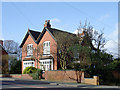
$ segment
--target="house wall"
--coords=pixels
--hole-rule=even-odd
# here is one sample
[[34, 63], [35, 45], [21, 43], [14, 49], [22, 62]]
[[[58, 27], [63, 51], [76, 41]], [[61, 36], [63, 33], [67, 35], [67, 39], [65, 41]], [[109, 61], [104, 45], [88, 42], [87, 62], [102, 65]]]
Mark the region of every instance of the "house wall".
[[[23, 72], [23, 61], [24, 59], [27, 55], [27, 45], [29, 44], [33, 44], [33, 49], [38, 47], [37, 46], [37, 45], [34, 41], [30, 35], [29, 35], [24, 44], [22, 48], [22, 74]], [[34, 55], [37, 59], [37, 56], [35, 55], [37, 55], [34, 51], [33, 53], [33, 57]], [[37, 69], [37, 61], [35, 59], [35, 66]]]
[[[50, 54], [52, 54], [54, 58], [53, 65], [54, 66], [53, 69], [56, 70], [57, 70], [57, 43], [56, 42], [49, 33], [50, 32], [46, 31], [39, 44], [39, 46], [42, 46], [45, 41], [50, 41]], [[43, 50], [43, 49], [42, 48], [42, 50]], [[40, 58], [40, 57], [39, 56], [39, 58]]]
[[0, 48], [0, 74], [7, 74], [8, 72], [8, 54], [1, 46]]
[[3, 54], [2, 57], [2, 61], [1, 65], [2, 63], [1, 67], [2, 66], [0, 70], [2, 70], [2, 72], [0, 73], [4, 74], [8, 74], [8, 54]]
[[[50, 41], [50, 52], [53, 56], [54, 57], [53, 66], [54, 66], [53, 69], [56, 70], [57, 70], [57, 51], [56, 44], [57, 46], [56, 42], [51, 36], [47, 30], [44, 35], [38, 45], [36, 44], [30, 35], [29, 35], [24, 44], [22, 48], [22, 74], [23, 72], [23, 61], [24, 59], [27, 55], [27, 45], [29, 44], [33, 44], [33, 50], [34, 48], [33, 52], [33, 56], [37, 58], [39, 61], [40, 55], [41, 57], [40, 53], [44, 54], [43, 53], [43, 43], [46, 41]], [[35, 60], [35, 66], [37, 69], [37, 60]], [[38, 68], [40, 68], [40, 64], [38, 61]], [[38, 51], [37, 50], [37, 46], [39, 50]], [[38, 52], [38, 56], [37, 53], [37, 52]]]

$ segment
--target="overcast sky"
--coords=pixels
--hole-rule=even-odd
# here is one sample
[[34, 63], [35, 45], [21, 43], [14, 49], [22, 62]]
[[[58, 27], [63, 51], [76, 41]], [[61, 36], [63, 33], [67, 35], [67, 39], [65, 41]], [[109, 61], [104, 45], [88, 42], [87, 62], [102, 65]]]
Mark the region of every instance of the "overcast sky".
[[75, 32], [77, 29], [81, 20], [82, 23], [84, 23], [86, 19], [95, 29], [99, 31], [103, 29], [104, 35], [107, 41], [107, 43], [105, 47], [109, 53], [114, 53], [114, 54], [118, 52], [118, 8], [118, 3], [116, 2], [74, 2], [76, 3], [70, 2], [63, 2], [59, 3], [51, 2], [44, 2], [46, 3], [40, 2], [35, 3], [31, 2], [22, 2], [24, 3], [16, 2], [3, 2], [2, 5], [2, 30], [0, 35], [0, 39], [7, 40], [13, 40], [17, 42], [21, 43], [28, 29], [28, 28], [39, 31], [42, 31], [45, 20], [51, 20], [51, 24], [53, 28], [57, 28], [68, 32]]

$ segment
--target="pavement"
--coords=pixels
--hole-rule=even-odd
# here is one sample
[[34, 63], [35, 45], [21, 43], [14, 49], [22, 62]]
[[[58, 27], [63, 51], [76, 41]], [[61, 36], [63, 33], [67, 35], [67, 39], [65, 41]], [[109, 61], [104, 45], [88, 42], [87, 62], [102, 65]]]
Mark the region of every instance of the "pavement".
[[38, 89], [42, 90], [40, 89], [55, 90], [62, 90], [60, 89], [65, 90], [69, 90], [67, 89], [71, 90], [75, 90], [73, 89], [78, 90], [120, 90], [120, 86], [114, 86], [98, 85], [92, 85], [84, 84], [72, 83], [58, 82], [54, 82], [42, 80], [25, 80], [21, 79], [9, 78], [0, 78], [0, 85], [2, 90], [31, 90]]

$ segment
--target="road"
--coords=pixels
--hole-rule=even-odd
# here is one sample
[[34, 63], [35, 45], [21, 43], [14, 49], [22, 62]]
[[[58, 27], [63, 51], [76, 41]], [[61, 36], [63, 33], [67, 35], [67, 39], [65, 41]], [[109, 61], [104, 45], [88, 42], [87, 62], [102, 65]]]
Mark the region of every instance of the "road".
[[2, 87], [2, 90], [36, 90], [34, 89], [41, 90], [46, 90], [44, 89], [49, 90], [120, 90], [120, 88], [117, 87], [119, 86], [99, 86], [91, 85], [81, 84], [77, 84], [73, 83], [75, 84], [67, 83], [58, 83], [45, 81], [33, 80], [24, 80], [9, 78], [5, 78], [3, 79], [2, 79], [0, 83]]

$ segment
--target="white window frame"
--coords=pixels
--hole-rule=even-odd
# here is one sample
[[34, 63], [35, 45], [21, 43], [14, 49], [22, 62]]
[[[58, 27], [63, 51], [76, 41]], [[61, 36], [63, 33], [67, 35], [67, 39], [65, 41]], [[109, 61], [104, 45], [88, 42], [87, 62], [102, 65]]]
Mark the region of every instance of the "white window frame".
[[33, 54], [33, 44], [28, 44], [27, 47], [27, 56], [32, 56]]
[[43, 55], [50, 55], [50, 41], [45, 41], [43, 44]]
[[49, 70], [53, 70], [53, 59], [43, 59], [45, 60], [40, 60], [40, 69], [44, 70], [45, 71]]
[[33, 66], [34, 68], [35, 66], [35, 61], [31, 60], [27, 61], [23, 61], [23, 70], [27, 67]]

